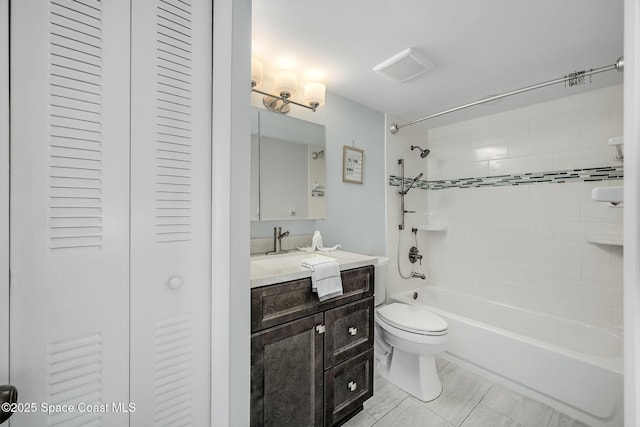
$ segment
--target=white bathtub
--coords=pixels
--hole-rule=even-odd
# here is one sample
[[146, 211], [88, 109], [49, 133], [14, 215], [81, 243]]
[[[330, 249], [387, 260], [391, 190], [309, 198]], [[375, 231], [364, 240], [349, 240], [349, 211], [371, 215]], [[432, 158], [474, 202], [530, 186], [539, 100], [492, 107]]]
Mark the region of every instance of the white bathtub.
[[614, 427], [623, 426], [623, 343], [621, 335], [594, 326], [547, 314], [515, 307], [437, 287], [428, 286], [393, 296], [392, 300], [424, 307], [448, 321], [450, 341], [446, 356], [497, 382], [505, 384], [591, 426]]

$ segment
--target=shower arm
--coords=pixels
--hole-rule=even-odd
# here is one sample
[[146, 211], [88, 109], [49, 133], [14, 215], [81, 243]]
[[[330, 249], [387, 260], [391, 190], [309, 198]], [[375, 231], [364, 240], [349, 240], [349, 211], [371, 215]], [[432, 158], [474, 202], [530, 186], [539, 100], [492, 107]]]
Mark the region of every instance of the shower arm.
[[[501, 94], [487, 97], [473, 102], [449, 109], [409, 122], [402, 124], [392, 124], [389, 128], [390, 134], [396, 134], [400, 129], [423, 121], [441, 116], [450, 113], [481, 104], [496, 101], [503, 98], [533, 90], [556, 84], [563, 83], [576, 78], [575, 73], [563, 77], [526, 87]], [[578, 73], [580, 77], [585, 77], [604, 72], [614, 70], [623, 71], [624, 65], [623, 57], [619, 57], [615, 64], [594, 69], [586, 70]]]

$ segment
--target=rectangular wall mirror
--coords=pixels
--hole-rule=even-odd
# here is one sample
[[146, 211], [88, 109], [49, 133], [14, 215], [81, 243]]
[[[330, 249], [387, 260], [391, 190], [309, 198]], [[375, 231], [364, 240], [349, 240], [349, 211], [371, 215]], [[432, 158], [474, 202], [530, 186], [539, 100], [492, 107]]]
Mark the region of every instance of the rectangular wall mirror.
[[251, 169], [251, 220], [323, 219], [326, 215], [326, 196], [325, 127], [320, 125], [262, 109], [252, 108]]

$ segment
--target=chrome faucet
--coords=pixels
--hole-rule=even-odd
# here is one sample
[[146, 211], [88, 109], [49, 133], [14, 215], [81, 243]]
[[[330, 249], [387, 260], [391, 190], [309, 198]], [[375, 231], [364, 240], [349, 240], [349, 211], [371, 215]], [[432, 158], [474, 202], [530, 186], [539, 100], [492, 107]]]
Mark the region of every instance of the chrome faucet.
[[411, 275], [412, 278], [420, 278], [424, 280], [426, 280], [426, 278], [425, 274], [421, 273], [413, 272]]
[[290, 235], [289, 231], [282, 232], [280, 227], [274, 227], [273, 250], [266, 253], [267, 254], [272, 254], [285, 253], [290, 252], [287, 250], [282, 250], [282, 239]]

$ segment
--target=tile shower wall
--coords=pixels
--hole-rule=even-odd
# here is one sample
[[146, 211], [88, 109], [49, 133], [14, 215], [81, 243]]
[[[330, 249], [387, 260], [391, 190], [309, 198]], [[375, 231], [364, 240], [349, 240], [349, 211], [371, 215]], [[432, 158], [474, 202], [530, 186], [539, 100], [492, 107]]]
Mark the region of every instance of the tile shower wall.
[[[591, 201], [591, 190], [596, 187], [622, 185], [622, 179], [604, 181], [585, 181], [558, 183], [534, 183], [517, 185], [419, 190], [427, 199], [427, 223], [447, 225], [447, 232], [424, 232], [427, 250], [429, 283], [504, 302], [617, 329], [622, 328], [622, 247], [589, 243], [589, 235], [622, 235], [622, 208]], [[622, 135], [622, 85], [606, 88], [489, 116], [429, 130], [427, 146], [432, 150], [426, 167], [429, 182], [456, 179], [557, 171], [614, 166], [621, 172], [622, 162], [614, 160], [615, 149], [607, 145], [608, 138]]]
[[[589, 243], [590, 235], [622, 235], [622, 209], [591, 201], [591, 190], [596, 187], [622, 185], [622, 179], [616, 179], [616, 173], [622, 173], [622, 162], [614, 160], [615, 149], [607, 145], [608, 138], [622, 134], [622, 85], [601, 89], [429, 130], [426, 144], [432, 151], [425, 164], [416, 160], [405, 144], [425, 144], [424, 132], [403, 129], [403, 140], [387, 141], [387, 175], [397, 175], [397, 157], [411, 159], [407, 177], [424, 170], [430, 185], [465, 178], [488, 178], [485, 182], [497, 182], [497, 176], [596, 168], [610, 166], [614, 168], [609, 181], [575, 181], [467, 188], [415, 189], [408, 195], [408, 203], [421, 212], [408, 218], [407, 227], [428, 223], [448, 226], [445, 232], [418, 232], [419, 247], [426, 253], [426, 270], [429, 284], [439, 286], [616, 329], [622, 329], [622, 247]], [[388, 184], [387, 250], [394, 264], [397, 244], [397, 187]], [[392, 270], [391, 293], [424, 285], [420, 280], [401, 281]], [[413, 239], [405, 230], [404, 241]]]

